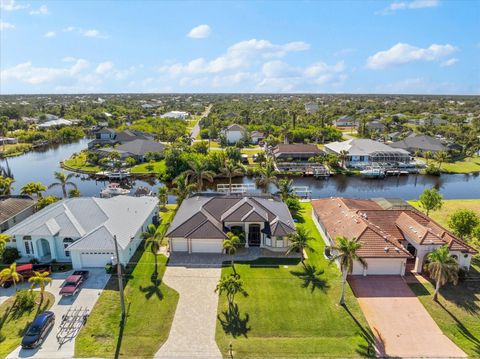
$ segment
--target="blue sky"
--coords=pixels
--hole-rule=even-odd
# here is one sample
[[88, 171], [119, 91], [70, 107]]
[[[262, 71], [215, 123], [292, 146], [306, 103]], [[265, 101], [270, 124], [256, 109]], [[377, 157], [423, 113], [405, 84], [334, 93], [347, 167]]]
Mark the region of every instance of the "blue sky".
[[1, 0], [0, 36], [0, 93], [178, 92], [278, 92], [480, 94], [480, 1], [407, 0], [383, 1], [250, 1], [176, 2], [144, 1], [35, 1]]

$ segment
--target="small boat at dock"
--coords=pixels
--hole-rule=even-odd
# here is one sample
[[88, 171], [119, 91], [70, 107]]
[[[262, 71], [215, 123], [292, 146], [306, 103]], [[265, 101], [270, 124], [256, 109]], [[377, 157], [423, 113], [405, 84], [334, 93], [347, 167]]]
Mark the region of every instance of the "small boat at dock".
[[120, 184], [116, 183], [110, 183], [100, 192], [100, 196], [103, 198], [109, 198], [120, 195], [126, 195], [130, 194], [130, 190], [129, 189], [125, 189], [120, 187]]

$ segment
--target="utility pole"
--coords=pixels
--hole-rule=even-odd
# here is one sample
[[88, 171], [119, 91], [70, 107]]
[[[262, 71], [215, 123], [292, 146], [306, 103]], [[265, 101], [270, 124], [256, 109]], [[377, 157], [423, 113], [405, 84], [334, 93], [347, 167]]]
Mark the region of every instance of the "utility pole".
[[121, 322], [123, 323], [126, 314], [125, 307], [124, 295], [123, 282], [123, 278], [121, 264], [119, 256], [118, 246], [117, 239], [116, 235], [114, 235], [115, 252], [117, 265], [117, 270], [118, 282], [120, 297], [121, 308], [122, 312], [121, 317]]

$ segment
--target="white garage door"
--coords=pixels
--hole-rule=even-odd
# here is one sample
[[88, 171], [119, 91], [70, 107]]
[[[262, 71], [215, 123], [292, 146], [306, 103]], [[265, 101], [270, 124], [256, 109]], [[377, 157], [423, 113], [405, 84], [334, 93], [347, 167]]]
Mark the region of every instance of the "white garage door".
[[223, 249], [223, 239], [192, 239], [192, 252], [211, 253], [221, 253]]
[[400, 275], [403, 267], [403, 260], [397, 259], [367, 259], [368, 264], [367, 275]]
[[184, 252], [188, 251], [188, 248], [187, 239], [178, 238], [174, 238], [172, 239], [171, 240], [171, 251], [177, 251]]
[[82, 265], [82, 267], [103, 267], [109, 262], [111, 262], [111, 258], [114, 256], [113, 252], [97, 252], [91, 251], [93, 252], [81, 252], [80, 256]]

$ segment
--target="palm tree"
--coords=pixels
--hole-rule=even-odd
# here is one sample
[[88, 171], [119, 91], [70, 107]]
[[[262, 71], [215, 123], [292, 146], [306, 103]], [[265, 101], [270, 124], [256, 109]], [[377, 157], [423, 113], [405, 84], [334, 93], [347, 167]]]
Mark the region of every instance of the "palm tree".
[[237, 162], [230, 160], [226, 160], [224, 166], [221, 170], [222, 173], [228, 177], [229, 181], [229, 192], [231, 192], [232, 184], [232, 177], [239, 175], [242, 175], [244, 172], [244, 167], [237, 163]]
[[293, 185], [293, 180], [291, 179], [285, 178], [278, 181], [277, 186], [279, 190], [278, 189], [277, 195], [278, 193], [284, 202], [294, 194]]
[[346, 150], [342, 150], [339, 152], [339, 156], [341, 160], [342, 167], [345, 167], [345, 164], [348, 157], [349, 152]]
[[161, 205], [164, 210], [166, 206], [166, 204], [168, 201], [168, 188], [165, 186], [159, 186], [158, 189], [158, 194], [157, 196]]
[[50, 273], [48, 272], [37, 272], [35, 271], [33, 276], [28, 279], [29, 282], [32, 282], [30, 289], [32, 292], [35, 287], [40, 287], [40, 291], [41, 297], [40, 303], [42, 303], [43, 302], [45, 289], [47, 283], [50, 284], [52, 283], [52, 278], [48, 277]]
[[185, 174], [181, 174], [172, 181], [172, 184], [176, 186], [171, 191], [177, 198], [177, 204], [180, 205], [183, 201], [186, 198], [193, 192], [195, 188], [195, 184], [190, 183], [188, 178]]
[[188, 164], [191, 169], [184, 171], [184, 173], [187, 177], [192, 179], [197, 182], [197, 190], [201, 191], [203, 188], [203, 181], [204, 179], [212, 183], [215, 175], [214, 171], [207, 170], [204, 163], [200, 163], [199, 161], [189, 161]]
[[233, 274], [227, 277], [222, 277], [219, 281], [215, 289], [215, 292], [219, 292], [219, 294], [226, 293], [226, 295], [230, 308], [232, 308], [234, 303], [234, 299], [236, 294], [240, 293], [246, 296], [248, 295], [246, 291], [243, 287], [243, 282], [238, 275]]
[[432, 156], [432, 155], [430, 151], [426, 151], [424, 154], [424, 157], [426, 161], [427, 166], [429, 162], [429, 160]]
[[289, 241], [289, 245], [287, 250], [286, 255], [288, 255], [294, 252], [299, 252], [301, 256], [301, 263], [305, 268], [304, 259], [304, 250], [307, 249], [313, 252], [314, 250], [309, 242], [314, 240], [314, 238], [310, 236], [310, 232], [303, 227], [298, 227], [296, 232], [289, 235], [288, 237]]
[[438, 169], [440, 170], [443, 163], [448, 160], [448, 153], [444, 151], [438, 151], [435, 156], [435, 160], [437, 161], [438, 165]]
[[6, 247], [7, 242], [9, 242], [10, 238], [10, 236], [5, 234], [0, 234], [0, 258]]
[[260, 169], [260, 176], [257, 180], [257, 183], [264, 188], [265, 192], [266, 192], [269, 184], [271, 183], [275, 184], [277, 182], [277, 178], [276, 176], [277, 172], [275, 169], [274, 164], [272, 159], [268, 158], [266, 162], [265, 161], [265, 166]]
[[239, 236], [238, 236], [231, 232], [227, 232], [227, 237], [228, 238], [223, 241], [223, 248], [227, 254], [231, 255], [231, 265], [233, 269], [233, 270], [235, 274], [234, 259], [234, 255], [236, 254], [240, 240]]
[[70, 180], [73, 176], [74, 178], [74, 173], [70, 173], [67, 175], [63, 172], [59, 172], [55, 171], [54, 174], [55, 180], [56, 178], [58, 182], [51, 183], [48, 187], [50, 189], [56, 187], [61, 187], [62, 189], [63, 194], [63, 198], [67, 198], [67, 186], [71, 186], [75, 189], [77, 189], [77, 185], [73, 182], [68, 180]]
[[154, 274], [156, 275], [157, 273], [157, 254], [160, 249], [162, 240], [163, 240], [163, 237], [159, 231], [157, 231], [157, 227], [153, 224], [149, 224], [146, 231], [142, 235], [143, 239], [145, 239], [145, 249], [150, 248], [151, 251], [154, 256], [155, 266]]
[[17, 282], [19, 282], [23, 279], [22, 275], [17, 272], [16, 269], [17, 265], [16, 263], [12, 263], [8, 268], [3, 269], [0, 273], [0, 283], [4, 283], [5, 281], [10, 280], [12, 281], [15, 287], [15, 291], [17, 291], [17, 285], [16, 287]]
[[458, 281], [458, 276], [459, 266], [456, 260], [450, 255], [448, 246], [444, 246], [440, 247], [428, 254], [429, 263], [427, 266], [430, 275], [436, 282], [435, 293], [434, 291], [433, 300], [438, 302], [438, 295], [440, 288], [448, 282], [452, 282], [456, 285]]
[[11, 194], [12, 188], [12, 186], [15, 181], [15, 180], [9, 177], [0, 176], [0, 195], [6, 196]]
[[367, 264], [365, 260], [358, 255], [358, 251], [362, 245], [356, 237], [350, 240], [345, 237], [341, 236], [336, 238], [337, 245], [331, 247], [332, 250], [337, 252], [331, 260], [331, 262], [339, 260], [342, 273], [342, 291], [341, 298], [339, 303], [344, 306], [344, 298], [347, 275], [352, 273], [353, 269], [353, 265], [356, 260], [365, 268], [367, 268]]
[[36, 194], [34, 195], [36, 195], [38, 199], [42, 198], [42, 192], [46, 191], [47, 187], [41, 183], [39, 182], [29, 182], [21, 188], [21, 194], [28, 195]]

